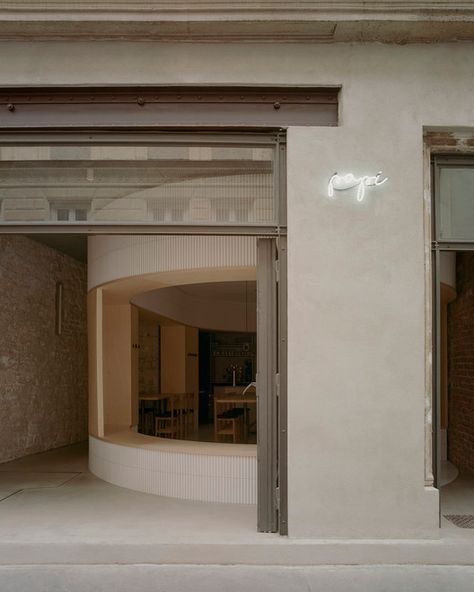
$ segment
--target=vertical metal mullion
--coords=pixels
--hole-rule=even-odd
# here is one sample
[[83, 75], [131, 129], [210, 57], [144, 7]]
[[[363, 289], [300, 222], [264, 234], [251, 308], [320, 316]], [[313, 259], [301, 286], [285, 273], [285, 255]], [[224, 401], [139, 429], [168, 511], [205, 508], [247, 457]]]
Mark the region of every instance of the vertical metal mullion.
[[433, 252], [432, 266], [433, 272], [433, 334], [433, 392], [432, 415], [432, 435], [433, 457], [433, 470], [434, 484], [439, 490], [440, 484], [441, 439], [440, 437], [441, 399], [441, 365], [440, 355], [441, 349], [440, 304], [440, 248], [436, 245]]
[[95, 299], [96, 297], [96, 319], [95, 330], [96, 352], [96, 389], [97, 437], [104, 437], [105, 429], [105, 412], [104, 389], [104, 341], [103, 337], [104, 331], [104, 314], [103, 289], [100, 287], [96, 289]]
[[[278, 515], [280, 535], [288, 535], [288, 423], [287, 418], [288, 414], [287, 383], [287, 239], [286, 235], [282, 235], [277, 239], [279, 276], [276, 288], [277, 289], [278, 355], [279, 394], [278, 403], [278, 443], [277, 458], [279, 502]], [[279, 214], [278, 223], [280, 228], [287, 226], [287, 157], [286, 130], [280, 130], [277, 139], [278, 163], [278, 210]]]
[[257, 524], [259, 532], [276, 532], [278, 528], [277, 489], [278, 478], [277, 453], [277, 403], [276, 380], [277, 363], [276, 288], [276, 272], [274, 264], [276, 251], [275, 241], [271, 239], [259, 239], [257, 243], [257, 459], [258, 463], [257, 476], [257, 510], [258, 520]]
[[431, 212], [432, 212], [431, 219], [431, 241], [438, 241], [438, 231], [439, 209], [439, 195], [438, 197], [439, 179], [440, 173], [438, 164], [436, 160], [431, 162]]
[[278, 363], [279, 385], [278, 412], [278, 484], [280, 496], [279, 519], [279, 529], [280, 535], [288, 535], [288, 456], [287, 449], [288, 445], [287, 398], [287, 240], [286, 236], [281, 236], [278, 240], [278, 253], [279, 279], [277, 288], [278, 292]]
[[286, 181], [287, 177], [286, 158], [286, 136], [284, 132], [280, 132], [277, 137], [277, 140], [275, 158], [275, 179], [276, 183], [275, 190], [275, 198], [277, 201], [277, 207], [278, 217], [277, 221], [279, 226], [287, 227], [287, 204]]

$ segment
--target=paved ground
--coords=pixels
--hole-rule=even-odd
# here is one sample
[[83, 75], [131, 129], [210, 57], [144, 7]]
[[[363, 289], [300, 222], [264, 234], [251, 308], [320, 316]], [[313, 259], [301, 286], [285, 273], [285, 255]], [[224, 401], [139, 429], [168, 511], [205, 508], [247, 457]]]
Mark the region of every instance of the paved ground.
[[160, 566], [137, 565], [133, 566], [48, 566], [0, 568], [0, 589], [4, 592], [218, 592], [239, 592], [256, 590], [263, 592], [473, 592], [474, 567], [406, 566], [348, 566], [330, 567], [324, 566], [295, 568], [279, 567], [211, 566]]
[[[442, 527], [451, 530], [452, 536], [463, 530], [444, 518], [444, 515], [451, 514], [462, 514], [474, 515], [474, 475], [467, 473], [461, 473], [458, 478], [441, 489], [441, 501]], [[474, 529], [471, 531], [474, 536]]]
[[[79, 444], [35, 455], [0, 465], [0, 542], [38, 542], [125, 543], [188, 543], [221, 541], [248, 542], [261, 540], [262, 534], [256, 532], [256, 507], [206, 503], [172, 499], [138, 492], [115, 486], [97, 478], [87, 471], [87, 444]], [[277, 535], [263, 535], [269, 537]]]
[[[255, 577], [262, 592], [274, 582], [286, 582], [288, 577], [295, 578], [289, 590], [317, 590], [306, 577], [315, 578], [315, 586], [334, 578], [334, 586], [360, 581], [361, 589], [375, 585], [380, 574], [395, 585], [380, 590], [403, 589], [404, 577], [422, 578], [413, 565], [432, 565], [426, 572], [433, 582], [444, 582], [447, 576], [460, 587], [445, 588], [458, 592], [469, 569], [474, 563], [474, 530], [461, 529], [449, 523], [441, 530], [439, 539], [417, 540], [301, 540], [256, 532], [256, 507], [202, 503], [158, 497], [114, 486], [94, 477], [87, 471], [87, 446], [77, 445], [25, 458], [0, 466], [0, 592], [7, 590], [76, 590], [74, 582], [84, 582], [84, 589], [101, 590], [87, 578], [99, 578], [105, 589], [122, 590], [139, 590], [132, 581], [168, 582], [169, 574], [180, 574], [177, 580], [184, 592], [193, 584], [196, 591], [208, 577], [221, 584], [220, 590], [245, 589], [234, 585]], [[461, 478], [443, 490], [443, 507], [451, 512], [465, 512], [472, 508], [474, 485], [469, 479]], [[333, 571], [323, 565], [369, 565], [393, 565], [385, 572], [372, 568], [350, 571]], [[299, 566], [322, 566], [312, 572], [285, 569], [286, 565]], [[251, 565], [273, 565], [278, 567], [252, 572]], [[213, 564], [233, 567], [197, 568]], [[396, 564], [412, 565], [398, 572]], [[173, 590], [167, 583], [164, 588], [150, 588]]]

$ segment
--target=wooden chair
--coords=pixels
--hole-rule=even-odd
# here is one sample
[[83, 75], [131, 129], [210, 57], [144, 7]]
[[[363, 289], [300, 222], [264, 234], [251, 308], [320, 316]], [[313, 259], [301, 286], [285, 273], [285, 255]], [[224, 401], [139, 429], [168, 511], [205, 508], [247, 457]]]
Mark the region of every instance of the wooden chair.
[[165, 399], [166, 404], [160, 409], [155, 417], [155, 428], [154, 432], [156, 437], [178, 438], [180, 433], [180, 426], [181, 418], [179, 406], [177, 406], [178, 401], [178, 397], [174, 395], [171, 395]]
[[219, 410], [214, 418], [215, 424], [215, 439], [217, 442], [231, 436], [233, 444], [242, 441], [244, 416], [241, 409], [235, 407], [231, 404], [219, 404]]

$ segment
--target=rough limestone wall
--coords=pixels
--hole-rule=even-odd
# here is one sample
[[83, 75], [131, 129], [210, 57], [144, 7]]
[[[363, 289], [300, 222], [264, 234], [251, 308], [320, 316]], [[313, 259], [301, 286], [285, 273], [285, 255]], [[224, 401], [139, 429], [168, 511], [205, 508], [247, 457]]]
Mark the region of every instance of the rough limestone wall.
[[449, 305], [448, 312], [449, 381], [448, 458], [460, 469], [474, 472], [474, 253], [457, 253], [457, 298]]
[[[88, 395], [87, 378], [86, 265], [30, 239], [18, 236], [0, 236], [0, 462], [77, 442], [87, 438], [87, 415]], [[55, 335], [56, 282], [62, 282], [64, 287], [64, 318], [62, 335]]]
[[140, 316], [139, 321], [139, 342], [140, 346], [139, 355], [139, 394], [155, 394], [159, 392], [159, 334], [160, 328], [158, 323]]

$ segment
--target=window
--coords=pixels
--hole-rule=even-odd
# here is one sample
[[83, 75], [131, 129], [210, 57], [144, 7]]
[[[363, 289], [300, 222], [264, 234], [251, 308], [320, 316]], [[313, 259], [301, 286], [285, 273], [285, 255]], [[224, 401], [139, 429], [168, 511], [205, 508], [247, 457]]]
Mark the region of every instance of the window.
[[440, 241], [472, 241], [474, 237], [474, 160], [470, 166], [466, 160], [464, 164], [457, 164], [456, 160], [443, 159], [437, 162], [436, 188], [437, 192], [436, 207], [436, 239]]
[[252, 142], [227, 145], [204, 138], [202, 143], [168, 142], [89, 141], [78, 138], [77, 142], [11, 143], [0, 146], [0, 224], [70, 224], [105, 225], [109, 224], [184, 225], [275, 225], [277, 212], [275, 205], [275, 137], [267, 134]]

